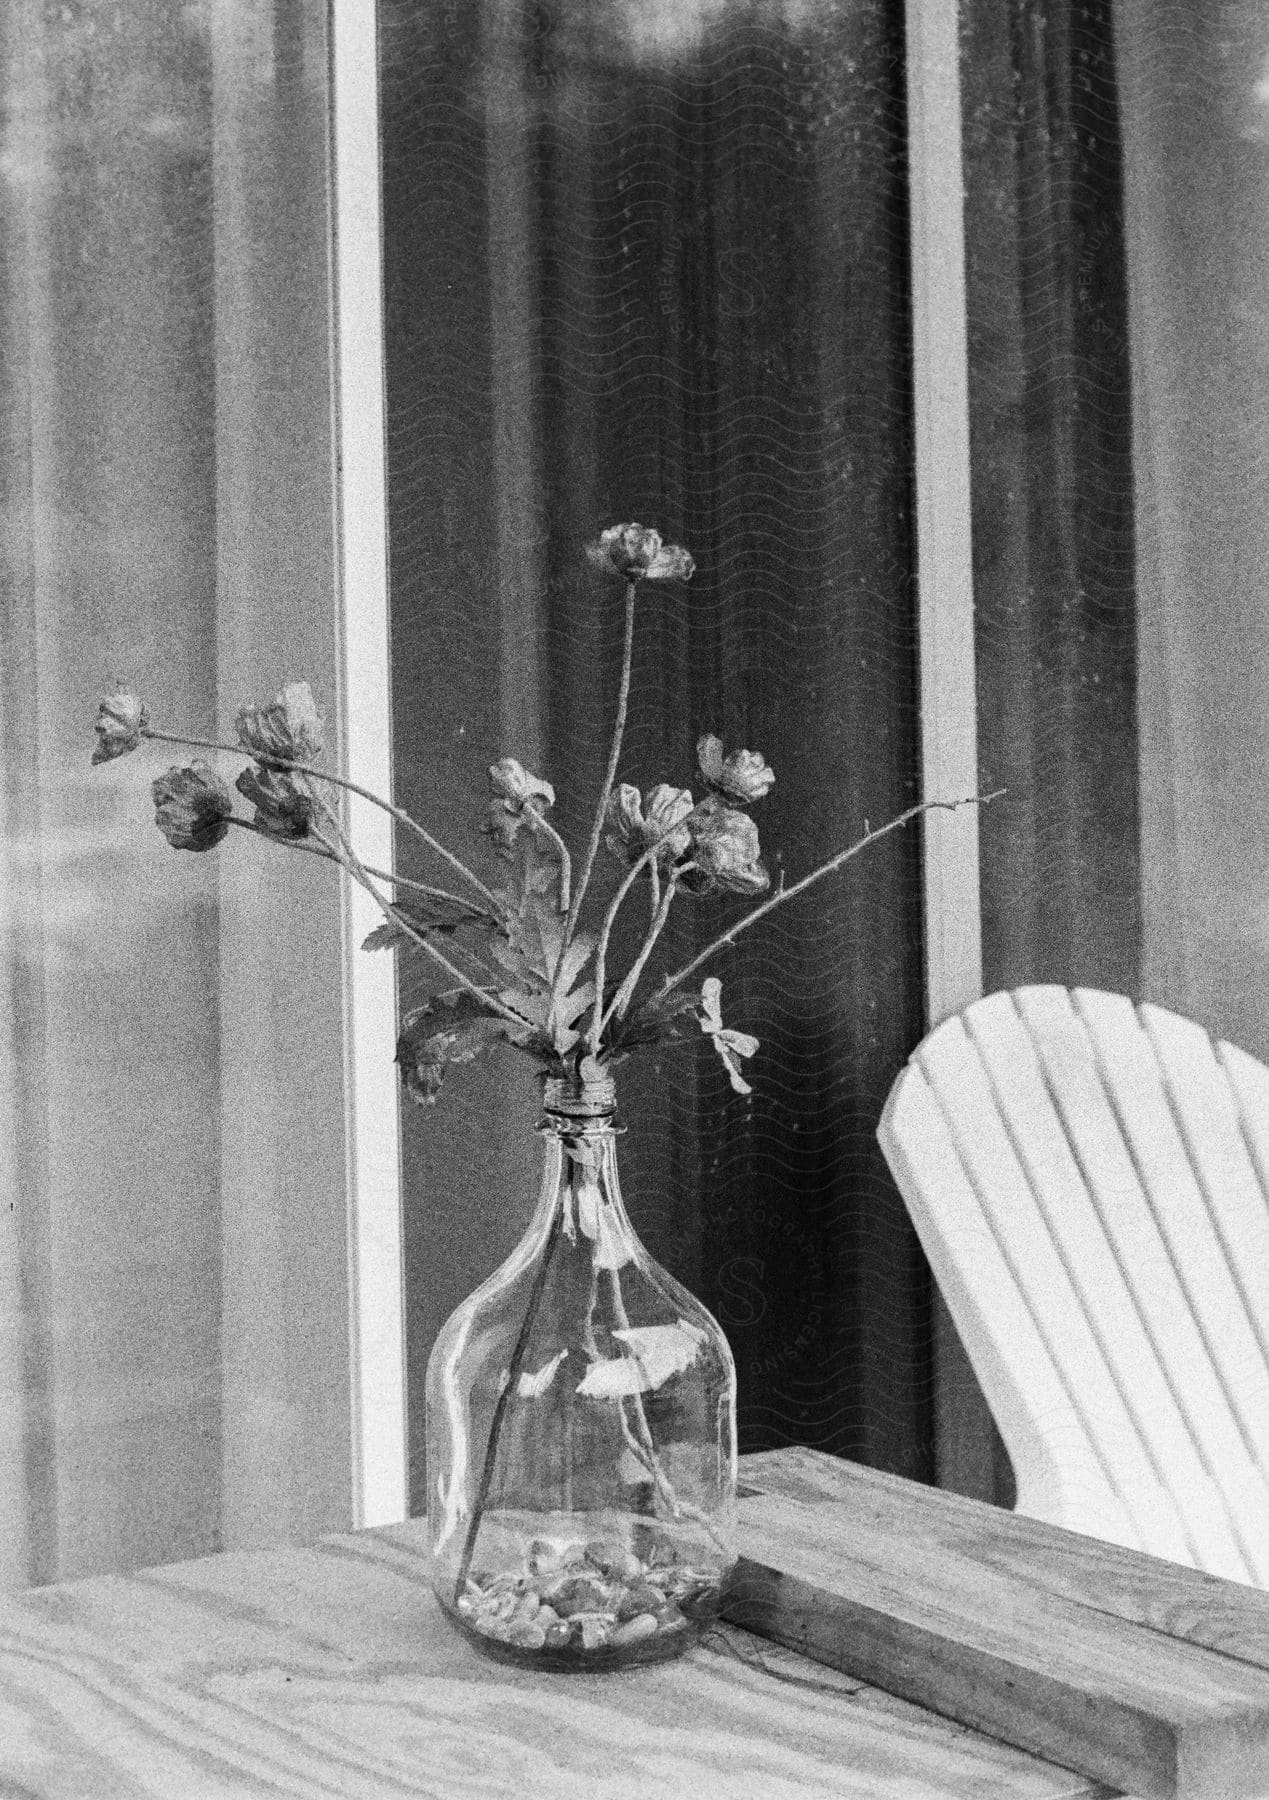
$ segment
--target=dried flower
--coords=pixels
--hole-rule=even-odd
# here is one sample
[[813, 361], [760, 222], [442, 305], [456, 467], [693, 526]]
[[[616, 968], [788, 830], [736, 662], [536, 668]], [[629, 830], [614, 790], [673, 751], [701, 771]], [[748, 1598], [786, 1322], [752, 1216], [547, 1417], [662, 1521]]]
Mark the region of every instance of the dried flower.
[[489, 781], [495, 797], [489, 803], [486, 820], [481, 829], [496, 840], [503, 851], [510, 849], [523, 823], [525, 812], [541, 815], [554, 804], [556, 794], [549, 783], [529, 773], [518, 760], [507, 756], [489, 767]]
[[152, 782], [152, 793], [156, 809], [156, 822], [172, 847], [199, 852], [208, 850], [223, 840], [227, 832], [227, 821], [233, 810], [232, 794], [217, 773], [204, 762], [198, 761], [184, 767], [173, 767]]
[[298, 787], [293, 777], [285, 771], [250, 767], [241, 772], [235, 783], [237, 790], [256, 808], [254, 822], [257, 829], [279, 838], [296, 839], [306, 837], [312, 826], [315, 808], [312, 797]]
[[555, 792], [549, 783], [530, 774], [516, 758], [506, 757], [489, 767], [489, 781], [494, 794], [517, 812], [530, 803], [542, 812], [555, 804]]
[[630, 581], [642, 579], [663, 580], [667, 579], [690, 580], [695, 568], [694, 560], [683, 547], [663, 545], [658, 531], [631, 523], [613, 526], [602, 532], [599, 540], [587, 546], [586, 553], [593, 566], [604, 573]]
[[267, 706], [243, 707], [237, 716], [237, 736], [242, 747], [253, 755], [267, 761], [311, 763], [320, 757], [323, 741], [323, 721], [318, 713], [308, 682], [287, 683]]
[[125, 755], [135, 750], [148, 726], [147, 708], [138, 697], [126, 692], [118, 692], [105, 698], [100, 702], [95, 726], [98, 742], [91, 759], [94, 765]]
[[645, 797], [641, 797], [638, 788], [623, 783], [612, 793], [607, 810], [608, 831], [604, 842], [623, 863], [632, 864], [648, 849], [659, 845], [657, 862], [669, 863], [687, 851], [692, 836], [687, 822], [695, 804], [691, 793], [663, 783], [650, 790]]
[[698, 741], [697, 750], [700, 769], [710, 791], [738, 805], [746, 805], [765, 796], [775, 781], [775, 775], [760, 752], [743, 749], [724, 757], [722, 740], [713, 735], [705, 735]]
[[721, 890], [750, 895], [762, 892], [769, 886], [769, 875], [761, 861], [757, 828], [749, 816], [711, 797], [696, 808], [691, 821], [691, 856], [695, 867], [684, 880], [690, 890], [700, 893]]

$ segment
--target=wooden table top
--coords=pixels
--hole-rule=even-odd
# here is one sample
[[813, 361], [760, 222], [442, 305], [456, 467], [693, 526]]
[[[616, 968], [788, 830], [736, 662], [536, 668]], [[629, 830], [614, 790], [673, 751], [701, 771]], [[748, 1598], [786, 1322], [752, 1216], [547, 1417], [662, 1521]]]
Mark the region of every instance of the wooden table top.
[[[240, 1553], [31, 1590], [0, 1602], [0, 1796], [8, 1800], [227, 1800], [240, 1797], [480, 1800], [937, 1800], [1070, 1800], [1111, 1791], [728, 1626], [677, 1662], [603, 1676], [532, 1674], [487, 1662], [450, 1630], [430, 1596], [424, 1524], [326, 1538], [312, 1547]], [[772, 1680], [757, 1659], [808, 1684]]]

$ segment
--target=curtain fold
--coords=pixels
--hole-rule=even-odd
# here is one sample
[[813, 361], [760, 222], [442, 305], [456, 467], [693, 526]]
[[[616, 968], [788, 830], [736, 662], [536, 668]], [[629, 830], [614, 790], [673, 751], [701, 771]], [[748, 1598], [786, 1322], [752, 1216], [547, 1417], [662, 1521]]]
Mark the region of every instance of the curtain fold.
[[1269, 772], [1269, 613], [1264, 593], [1269, 547], [1269, 63], [1269, 20], [1255, 4], [1154, 7], [1121, 0], [1114, 18], [1123, 85], [1142, 627], [1138, 698], [1142, 773], [1143, 994], [1265, 1059], [1269, 1054], [1269, 831], [1263, 800]]
[[1041, 980], [1136, 992], [1140, 957], [1136, 663], [1135, 530], [1120, 128], [1110, 0], [972, 0], [963, 27], [973, 523], [981, 785], [1008, 793], [984, 812], [981, 827], [985, 989]]
[[[1110, 0], [969, 0], [960, 10], [968, 322], [972, 513], [980, 789], [1006, 789], [980, 820], [984, 990], [1045, 981], [1138, 993], [1142, 948], [1139, 829], [1142, 800], [1138, 761], [1136, 541], [1119, 97]], [[1006, 1454], [964, 1354], [951, 1341], [940, 1349], [940, 1479], [960, 1491], [1012, 1504], [1013, 1481]]]
[[349, 1497], [339, 896], [312, 863], [280, 871], [247, 842], [202, 857], [172, 852], [152, 826], [148, 783], [179, 751], [88, 767], [97, 697], [123, 683], [143, 692], [154, 722], [208, 738], [232, 732], [235, 706], [309, 673], [329, 713], [336, 702], [326, 197], [328, 85], [324, 8], [314, 0], [178, 9], [150, 0], [112, 9], [13, 2], [0, 19], [0, 554], [4, 562], [0, 623], [0, 1181], [0, 1586], [124, 1568], [347, 1522]]
[[[756, 815], [774, 872], [793, 877], [914, 799], [917, 774], [901, 6], [754, 3], [534, 7], [493, 0], [455, 12], [389, 0], [382, 7], [390, 513], [397, 776], [402, 803], [470, 843], [488, 764], [503, 753], [540, 758], [570, 837], [583, 836], [606, 757], [620, 652], [621, 603], [585, 568], [580, 546], [606, 524], [633, 517], [690, 546], [700, 571], [688, 590], [649, 590], [641, 607], [623, 779], [692, 785], [696, 737], [708, 730], [766, 752], [778, 783]], [[746, 1449], [798, 1440], [927, 1476], [931, 1462], [929, 1276], [872, 1134], [889, 1083], [922, 1030], [918, 841], [899, 837], [718, 960], [727, 1018], [761, 1037], [752, 1102], [733, 1095], [709, 1047], [622, 1067], [623, 1172], [633, 1215], [655, 1255], [711, 1305], [729, 1332], [740, 1369], [740, 1428]], [[535, 1190], [534, 1086], [527, 1064], [454, 1074], [436, 1109], [406, 1119], [407, 1281], [414, 1443], [422, 1445], [422, 1371], [438, 1325], [514, 1243]], [[686, 902], [666, 930], [665, 967], [687, 958], [740, 909]], [[403, 977], [406, 1003], [425, 990], [421, 971]]]

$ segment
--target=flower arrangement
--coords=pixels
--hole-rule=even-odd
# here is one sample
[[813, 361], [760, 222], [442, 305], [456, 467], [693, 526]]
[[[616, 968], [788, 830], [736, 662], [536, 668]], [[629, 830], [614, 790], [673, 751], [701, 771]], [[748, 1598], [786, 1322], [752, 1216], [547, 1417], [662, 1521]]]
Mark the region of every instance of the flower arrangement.
[[[113, 760], [149, 740], [248, 758], [233, 787], [251, 813], [236, 811], [235, 794], [214, 767], [199, 759], [171, 768], [152, 783], [157, 824], [173, 848], [210, 851], [235, 827], [336, 863], [373, 896], [385, 916], [366, 948], [415, 949], [446, 982], [404, 1018], [397, 1053], [406, 1091], [421, 1105], [435, 1102], [446, 1072], [504, 1044], [534, 1060], [546, 1076], [594, 1081], [639, 1047], [703, 1032], [717, 1051], [737, 1092], [750, 1093], [742, 1066], [759, 1047], [754, 1037], [723, 1024], [719, 978], [689, 986], [697, 972], [741, 933], [922, 812], [978, 803], [982, 797], [919, 802], [796, 880], [771, 888], [750, 808], [765, 797], [777, 778], [760, 753], [704, 735], [696, 746], [703, 797], [664, 782], [645, 790], [617, 780], [627, 717], [637, 602], [646, 583], [690, 580], [694, 559], [653, 530], [633, 523], [610, 527], [585, 552], [598, 575], [625, 585], [623, 657], [611, 745], [595, 815], [579, 865], [549, 817], [555, 798], [553, 787], [509, 755], [489, 767], [490, 797], [483, 826], [507, 869], [500, 887], [490, 887], [453, 851], [394, 803], [322, 767], [323, 725], [307, 682], [291, 682], [268, 704], [240, 709], [236, 745], [192, 738], [152, 727], [146, 705], [132, 693], [117, 692], [100, 703], [94, 764]], [[363, 864], [353, 846], [336, 802], [343, 789], [385, 810], [457, 879], [457, 888], [433, 885]], [[675, 900], [721, 894], [767, 895], [682, 966], [642, 985]], [[638, 885], [648, 888], [648, 922], [636, 954], [620, 975], [609, 964], [616, 916]], [[621, 870], [595, 917], [582, 922], [602, 845]]]

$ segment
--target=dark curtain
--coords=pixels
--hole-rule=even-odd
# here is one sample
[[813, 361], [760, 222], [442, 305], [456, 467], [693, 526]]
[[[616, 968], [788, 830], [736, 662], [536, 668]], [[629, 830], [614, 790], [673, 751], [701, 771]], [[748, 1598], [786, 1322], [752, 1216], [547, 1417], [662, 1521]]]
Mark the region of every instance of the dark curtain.
[[[897, 0], [851, 5], [564, 3], [545, 9], [502, 0], [464, 6], [381, 0], [396, 781], [402, 803], [470, 840], [489, 761], [517, 754], [556, 784], [560, 825], [582, 838], [607, 751], [620, 646], [620, 599], [585, 568], [579, 546], [607, 522], [635, 518], [691, 548], [700, 569], [690, 588], [647, 590], [640, 621], [624, 779], [693, 783], [695, 738], [706, 729], [765, 752], [779, 780], [756, 814], [773, 872], [794, 878], [917, 795], [902, 17]], [[738, 1358], [742, 1447], [801, 1441], [926, 1479], [932, 1472], [929, 1276], [873, 1135], [888, 1086], [922, 1031], [918, 842], [901, 834], [719, 958], [726, 1018], [761, 1038], [751, 1101], [733, 1094], [708, 1046], [683, 1048], [622, 1070], [623, 1177], [632, 1215], [652, 1251], [718, 1313]], [[406, 1119], [407, 1291], [413, 1441], [421, 1446], [422, 1371], [438, 1324], [518, 1237], [536, 1186], [535, 1088], [526, 1065], [453, 1076], [437, 1110]], [[667, 935], [666, 967], [708, 941], [740, 907], [685, 903]]]
[[1043, 980], [1136, 993], [1140, 957], [1134, 521], [1121, 146], [1109, 0], [972, 0], [963, 29], [975, 588], [981, 780], [1010, 790], [981, 819], [985, 989]]
[[1161, 32], [1157, 9], [1139, 0], [1118, 0], [1114, 18], [1123, 100], [1137, 459], [1141, 617], [1139, 692], [1142, 774], [1143, 994], [1261, 1058], [1269, 1058], [1269, 912], [1265, 905], [1269, 823], [1263, 799], [1269, 779], [1269, 612], [1264, 597], [1269, 556], [1269, 94], [1269, 10], [1255, 0], [1201, 0], [1167, 14], [1169, 30]]
[[[985, 991], [1044, 981], [1138, 994], [1141, 949], [1134, 510], [1121, 147], [1110, 0], [973, 0], [961, 13], [980, 781], [984, 790], [1004, 786], [1008, 795], [984, 811], [981, 827]], [[996, 1439], [994, 1492], [1008, 1501], [1012, 1476]], [[966, 1397], [965, 1431], [982, 1429], [972, 1398]]]

